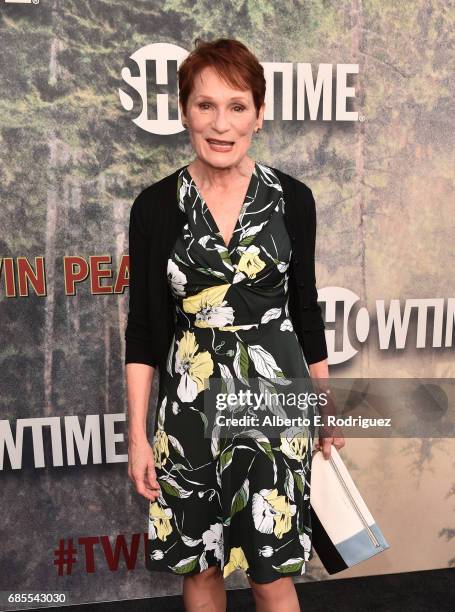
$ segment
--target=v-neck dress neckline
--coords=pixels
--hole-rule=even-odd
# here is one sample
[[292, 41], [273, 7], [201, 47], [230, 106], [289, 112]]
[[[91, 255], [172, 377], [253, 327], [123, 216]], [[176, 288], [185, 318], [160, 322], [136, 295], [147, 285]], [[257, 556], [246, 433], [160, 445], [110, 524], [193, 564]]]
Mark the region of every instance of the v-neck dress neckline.
[[236, 220], [233, 231], [228, 243], [226, 244], [221, 232], [216, 221], [195, 180], [192, 176], [188, 168], [189, 164], [184, 167], [183, 172], [186, 176], [190, 187], [193, 186], [197, 194], [202, 207], [202, 211], [209, 219], [212, 226], [212, 230], [219, 238], [220, 243], [230, 254], [236, 235], [240, 228], [241, 223], [246, 212], [249, 204], [253, 200], [256, 189], [258, 177], [257, 172], [257, 163], [255, 160], [253, 169], [244, 198], [241, 208]]

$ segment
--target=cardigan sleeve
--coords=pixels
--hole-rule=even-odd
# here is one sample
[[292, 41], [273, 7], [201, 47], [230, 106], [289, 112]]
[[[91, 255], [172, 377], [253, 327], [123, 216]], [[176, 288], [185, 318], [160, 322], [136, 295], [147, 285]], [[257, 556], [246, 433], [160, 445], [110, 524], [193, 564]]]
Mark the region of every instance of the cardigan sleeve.
[[131, 208], [129, 224], [129, 309], [125, 335], [125, 364], [132, 363], [142, 363], [154, 367], [158, 364], [158, 359], [154, 352], [154, 343], [150, 304], [149, 285], [150, 245], [151, 241], [148, 233], [144, 207], [147, 203], [143, 192], [136, 197]]
[[303, 339], [303, 350], [308, 364], [319, 362], [327, 358], [328, 354], [325, 335], [325, 326], [322, 314], [321, 308], [318, 303], [318, 294], [316, 285], [315, 264], [316, 234], [317, 225], [315, 201], [311, 189], [307, 187], [307, 195], [305, 208], [307, 229], [306, 235], [307, 241], [305, 248], [306, 279], [308, 292], [308, 298], [307, 303], [303, 308], [301, 315]]

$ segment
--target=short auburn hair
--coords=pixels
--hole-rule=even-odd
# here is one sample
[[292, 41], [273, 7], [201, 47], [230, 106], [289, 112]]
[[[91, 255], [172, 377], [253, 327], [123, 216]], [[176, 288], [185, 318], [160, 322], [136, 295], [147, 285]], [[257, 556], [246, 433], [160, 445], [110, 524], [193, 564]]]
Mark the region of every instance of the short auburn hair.
[[184, 112], [186, 115], [188, 99], [194, 86], [194, 79], [204, 68], [210, 66], [218, 73], [221, 78], [231, 86], [240, 90], [251, 89], [257, 116], [264, 101], [266, 88], [266, 84], [263, 67], [253, 53], [240, 41], [233, 39], [221, 38], [211, 41], [206, 41], [197, 37], [194, 42], [195, 47], [180, 65], [178, 70], [179, 98]]

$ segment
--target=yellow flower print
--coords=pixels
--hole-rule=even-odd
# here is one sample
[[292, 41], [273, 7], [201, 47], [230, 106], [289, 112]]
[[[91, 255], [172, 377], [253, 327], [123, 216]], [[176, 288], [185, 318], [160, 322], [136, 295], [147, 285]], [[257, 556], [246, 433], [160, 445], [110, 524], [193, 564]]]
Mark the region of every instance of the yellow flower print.
[[308, 443], [308, 435], [304, 435], [302, 429], [297, 427], [291, 427], [280, 433], [281, 441], [280, 449], [288, 458], [301, 461], [306, 455]]
[[254, 323], [256, 324], [242, 324], [244, 325], [229, 326], [221, 327], [217, 330], [222, 331], [229, 331], [234, 332], [240, 329], [249, 329], [255, 326], [258, 327], [259, 323]]
[[263, 489], [258, 493], [254, 493], [252, 503], [252, 511], [254, 523], [257, 530], [263, 533], [274, 533], [279, 540], [283, 535], [291, 529], [291, 517], [296, 513], [296, 505], [290, 503], [285, 495], [278, 495], [278, 489]]
[[164, 430], [158, 429], [155, 435], [154, 439], [153, 448], [155, 463], [156, 467], [160, 468], [164, 466], [169, 456], [169, 451], [168, 436]]
[[162, 508], [157, 501], [150, 503], [149, 512], [149, 535], [150, 539], [155, 539], [157, 538], [163, 541], [166, 541], [167, 537], [173, 530], [171, 524], [172, 511], [171, 508]]
[[192, 296], [185, 298], [182, 302], [184, 312], [196, 314], [195, 326], [204, 328], [211, 327], [217, 327], [229, 324], [234, 320], [234, 312], [232, 307], [228, 306], [224, 298], [227, 291], [231, 285], [229, 283], [207, 288]]
[[175, 371], [181, 375], [181, 379], [177, 389], [177, 394], [180, 399], [185, 402], [189, 402], [193, 401], [199, 393], [208, 387], [207, 379], [213, 374], [214, 366], [212, 358], [209, 351], [202, 351], [198, 353], [198, 345], [193, 332], [185, 331], [180, 341], [176, 355], [175, 367]]
[[289, 531], [291, 527], [291, 518], [295, 513], [296, 505], [291, 505], [284, 495], [280, 496], [276, 495], [276, 497], [268, 500], [277, 513], [274, 518], [275, 524], [274, 532], [278, 539], [282, 538], [283, 534]]
[[242, 569], [246, 570], [249, 566], [249, 565], [242, 548], [240, 547], [233, 547], [230, 552], [230, 556], [228, 564], [226, 564], [223, 570], [223, 577], [225, 578], [235, 570], [238, 569]]
[[242, 254], [239, 261], [235, 266], [237, 272], [232, 283], [238, 282], [247, 276], [250, 279], [254, 279], [258, 273], [267, 265], [259, 256], [260, 250], [256, 245], [250, 245]]

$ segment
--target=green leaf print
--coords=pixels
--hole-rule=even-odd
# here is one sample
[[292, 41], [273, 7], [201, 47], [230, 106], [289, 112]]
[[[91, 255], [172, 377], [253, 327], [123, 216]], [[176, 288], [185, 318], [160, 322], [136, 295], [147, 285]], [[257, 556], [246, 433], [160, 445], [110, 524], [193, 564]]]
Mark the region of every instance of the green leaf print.
[[296, 484], [300, 492], [303, 494], [304, 490], [304, 485], [302, 477], [298, 472], [293, 472]]
[[295, 501], [294, 496], [294, 478], [292, 473], [290, 469], [288, 467], [286, 470], [285, 484], [284, 485], [286, 494], [289, 499], [294, 502]]
[[183, 448], [180, 442], [174, 436], [170, 435], [168, 435], [168, 439], [177, 452], [182, 456], [185, 457], [184, 449]]
[[270, 442], [261, 440], [256, 440], [258, 445], [265, 453], [269, 458], [273, 463], [275, 460], [272, 450]]
[[216, 247], [220, 255], [221, 259], [223, 263], [229, 270], [233, 271], [233, 268], [229, 253], [226, 247], [218, 247], [218, 246]]
[[225, 274], [216, 270], [213, 270], [210, 268], [197, 267], [196, 270], [207, 275], [211, 276], [215, 276], [220, 279], [225, 280], [226, 278]]
[[300, 571], [304, 565], [305, 562], [303, 558], [297, 557], [299, 558], [293, 558], [289, 559], [282, 564], [278, 566], [273, 565], [273, 568], [282, 573], [290, 573]]
[[198, 562], [198, 554], [187, 558], [180, 561], [174, 566], [168, 566], [174, 571], [179, 574], [185, 574], [192, 571], [196, 566]]
[[183, 260], [177, 253], [174, 253], [174, 256], [175, 260], [187, 267], [188, 265], [187, 261]]
[[221, 473], [232, 463], [233, 449], [228, 449], [230, 450], [225, 451], [221, 454], [220, 459]]
[[163, 476], [158, 479], [164, 491], [170, 495], [175, 496], [181, 498], [186, 498], [190, 496], [194, 491], [189, 491], [184, 489], [172, 478], [168, 476]]
[[253, 438], [259, 447], [269, 458], [274, 463], [275, 459], [270, 442], [266, 436], [258, 430], [250, 429], [252, 430], [246, 430], [241, 432], [241, 437]]
[[243, 484], [241, 488], [237, 491], [232, 502], [230, 517], [231, 515], [231, 519], [234, 515], [234, 514], [242, 510], [246, 505], [248, 501], [249, 497], [249, 481], [250, 480], [246, 479]]
[[233, 363], [235, 373], [238, 379], [240, 379], [243, 384], [249, 385], [248, 379], [249, 360], [248, 353], [244, 344], [237, 341], [236, 352]]
[[240, 241], [239, 242], [239, 246], [243, 246], [247, 247], [254, 241], [255, 237], [255, 236], [251, 235], [253, 236], [248, 236], [243, 239]]

